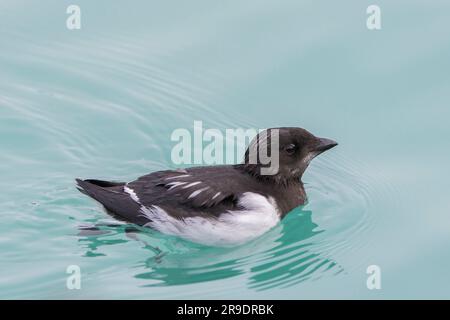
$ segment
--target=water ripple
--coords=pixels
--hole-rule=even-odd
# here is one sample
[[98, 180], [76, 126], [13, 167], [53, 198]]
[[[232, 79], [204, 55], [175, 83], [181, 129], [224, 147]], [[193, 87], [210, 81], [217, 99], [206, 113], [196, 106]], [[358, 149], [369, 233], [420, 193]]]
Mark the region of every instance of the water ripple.
[[[260, 238], [235, 248], [212, 248], [195, 244], [130, 225], [113, 226], [104, 224], [92, 233], [86, 231], [76, 237], [73, 231], [80, 222], [98, 225], [105, 215], [100, 208], [92, 209], [92, 203], [73, 188], [73, 178], [80, 176], [101, 178], [99, 172], [107, 178], [129, 180], [147, 172], [172, 167], [168, 157], [170, 147], [167, 142], [173, 129], [191, 125], [193, 120], [208, 119], [208, 126], [217, 128], [258, 127], [255, 119], [240, 117], [239, 110], [229, 111], [219, 109], [213, 97], [215, 79], [212, 75], [170, 64], [172, 54], [149, 46], [143, 52], [139, 43], [105, 37], [99, 42], [89, 38], [72, 42], [35, 43], [32, 38], [16, 57], [0, 54], [0, 64], [15, 67], [23, 73], [12, 79], [0, 78], [0, 104], [3, 118], [9, 120], [0, 130], [3, 137], [14, 132], [17, 143], [7, 145], [1, 159], [10, 163], [23, 164], [24, 173], [21, 179], [10, 176], [16, 185], [8, 187], [10, 199], [4, 202], [4, 209], [11, 213], [9, 220], [27, 230], [14, 235], [8, 230], [0, 241], [5, 246], [8, 237], [23, 240], [18, 251], [7, 255], [9, 262], [24, 260], [21, 251], [28, 251], [36, 239], [52, 249], [45, 257], [68, 254], [88, 260], [93, 264], [101, 259], [113, 259], [118, 265], [107, 275], [112, 277], [122, 268], [131, 268], [133, 277], [142, 288], [175, 286], [235, 279], [210, 290], [232, 293], [236, 286], [243, 283], [250, 289], [257, 291], [294, 286], [303, 282], [338, 276], [350, 272], [367, 262], [348, 263], [346, 257], [357, 250], [364, 250], [378, 221], [374, 203], [382, 203], [395, 209], [395, 191], [376, 169], [350, 159], [345, 152], [335, 151], [315, 159], [304, 178], [309, 201], [305, 206], [293, 210], [280, 224]], [[59, 241], [65, 235], [77, 240], [69, 244]], [[17, 196], [25, 191], [30, 195], [27, 203]], [[58, 236], [43, 238], [41, 230]], [[99, 273], [99, 266], [93, 269]]]
[[[244, 245], [233, 248], [213, 248], [190, 243], [180, 239], [163, 235], [153, 231], [137, 233], [135, 239], [140, 241], [150, 257], [137, 263], [135, 278], [149, 282], [142, 287], [161, 287], [206, 282], [243, 276], [248, 287], [257, 291], [294, 286], [305, 281], [316, 281], [324, 277], [333, 277], [348, 272], [357, 266], [340, 264], [339, 257], [367, 245], [362, 239], [362, 234], [371, 233], [377, 216], [371, 210], [371, 201], [378, 201], [380, 197], [387, 197], [391, 192], [384, 182], [368, 177], [361, 170], [361, 165], [354, 161], [349, 161], [341, 154], [333, 154], [311, 166], [311, 173], [305, 178], [307, 182], [306, 187], [310, 199], [308, 204], [294, 210], [276, 227], [261, 237]], [[83, 240], [95, 243], [96, 250], [101, 248], [103, 244], [100, 240], [93, 240], [106, 236], [101, 235]], [[233, 291], [234, 282], [228, 282], [220, 287], [221, 292]], [[92, 249], [92, 245], [86, 247]]]

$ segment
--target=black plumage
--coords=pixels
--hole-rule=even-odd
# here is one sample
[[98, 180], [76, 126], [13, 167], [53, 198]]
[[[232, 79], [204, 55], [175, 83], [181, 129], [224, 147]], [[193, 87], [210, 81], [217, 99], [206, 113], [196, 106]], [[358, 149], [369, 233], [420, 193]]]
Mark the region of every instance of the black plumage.
[[[149, 218], [142, 214], [142, 208], [156, 206], [162, 208], [172, 217], [183, 220], [189, 217], [201, 217], [214, 219], [231, 210], [240, 210], [238, 200], [245, 192], [250, 192], [274, 199], [281, 218], [285, 216], [291, 210], [305, 202], [306, 196], [301, 178], [309, 163], [313, 158], [324, 151], [334, 147], [337, 143], [328, 139], [318, 138], [302, 128], [275, 128], [264, 131], [265, 137], [263, 142], [267, 145], [269, 153], [279, 151], [279, 169], [275, 175], [261, 175], [261, 168], [265, 167], [257, 158], [255, 163], [250, 162], [249, 153], [253, 148], [257, 148], [262, 144], [261, 133], [252, 141], [242, 164], [234, 165], [211, 166], [154, 172], [143, 176], [134, 181], [128, 183], [103, 181], [90, 179], [84, 180], [77, 179], [79, 190], [101, 203], [111, 215], [119, 219], [141, 225], [149, 223]], [[278, 130], [279, 139], [278, 150], [274, 149], [267, 137], [271, 137], [275, 129]]]

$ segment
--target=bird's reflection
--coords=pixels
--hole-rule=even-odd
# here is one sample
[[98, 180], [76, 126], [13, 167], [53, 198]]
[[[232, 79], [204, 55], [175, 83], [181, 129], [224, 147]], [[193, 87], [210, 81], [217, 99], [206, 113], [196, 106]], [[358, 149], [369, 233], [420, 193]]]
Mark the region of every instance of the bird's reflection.
[[[133, 240], [140, 241], [147, 254], [151, 252], [151, 257], [137, 263], [139, 271], [134, 278], [149, 280], [144, 286], [164, 286], [179, 285], [218, 280], [247, 274], [246, 280], [249, 287], [258, 290], [290, 286], [306, 280], [313, 280], [325, 274], [336, 274], [341, 272], [342, 268], [322, 252], [316, 242], [317, 235], [322, 232], [312, 220], [312, 212], [298, 207], [286, 217], [282, 223], [261, 237], [242, 246], [227, 248], [208, 247], [197, 245], [178, 239], [170, 239], [177, 245], [171, 246], [163, 243], [164, 238], [159, 239], [159, 245], [151, 244], [149, 239], [153, 234], [128, 226], [117, 226], [111, 231], [111, 226], [104, 228], [84, 228], [80, 234], [80, 242], [84, 244], [87, 250], [84, 256], [91, 256], [102, 255], [98, 250], [101, 246], [117, 244]], [[119, 232], [125, 233], [128, 239], [108, 239], [106, 232]]]

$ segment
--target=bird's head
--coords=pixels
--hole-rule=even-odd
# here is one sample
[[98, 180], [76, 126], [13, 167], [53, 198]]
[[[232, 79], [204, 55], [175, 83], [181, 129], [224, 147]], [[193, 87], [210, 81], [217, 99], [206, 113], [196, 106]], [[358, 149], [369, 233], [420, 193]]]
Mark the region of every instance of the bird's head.
[[329, 139], [316, 137], [305, 129], [294, 127], [282, 127], [280, 128], [272, 128], [262, 131], [253, 139], [245, 153], [244, 168], [249, 172], [255, 175], [274, 179], [280, 181], [287, 181], [301, 178], [312, 159], [323, 152], [332, 148], [338, 143]]

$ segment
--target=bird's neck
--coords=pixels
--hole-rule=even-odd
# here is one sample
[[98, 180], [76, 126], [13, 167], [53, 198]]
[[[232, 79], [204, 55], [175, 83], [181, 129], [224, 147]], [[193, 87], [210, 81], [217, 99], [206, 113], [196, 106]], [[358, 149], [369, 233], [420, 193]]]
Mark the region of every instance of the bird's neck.
[[236, 168], [252, 176], [253, 178], [263, 182], [272, 183], [278, 186], [285, 187], [295, 186], [295, 187], [299, 186], [303, 186], [301, 179], [301, 177], [295, 176], [289, 176], [287, 177], [280, 174], [270, 175], [261, 175], [261, 168], [259, 165], [249, 164], [243, 164], [235, 165]]

